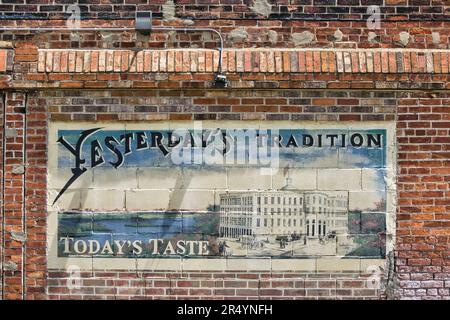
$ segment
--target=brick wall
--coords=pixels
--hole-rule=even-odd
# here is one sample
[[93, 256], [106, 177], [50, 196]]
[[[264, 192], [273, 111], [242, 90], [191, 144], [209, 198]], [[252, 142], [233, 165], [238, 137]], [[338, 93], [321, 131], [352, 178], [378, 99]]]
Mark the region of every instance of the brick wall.
[[[161, 92], [144, 96], [136, 100], [136, 92], [124, 91], [53, 91], [30, 97], [29, 104], [48, 111], [46, 118], [53, 120], [144, 120], [167, 119], [202, 119], [209, 107], [212, 111], [226, 102], [230, 107], [222, 106], [219, 111], [208, 112], [218, 119], [277, 119], [276, 114], [247, 112], [232, 108], [243, 106], [242, 99], [261, 100], [260, 104], [272, 100], [280, 108], [299, 108], [299, 113], [289, 112], [291, 119], [319, 119], [336, 120], [338, 115], [333, 116], [328, 113], [345, 110], [354, 119], [390, 119], [395, 116], [398, 120], [399, 198], [397, 233], [396, 274], [397, 280], [394, 285], [397, 297], [446, 297], [448, 293], [448, 259], [445, 254], [447, 248], [448, 230], [446, 222], [448, 184], [446, 155], [448, 136], [446, 117], [448, 94], [438, 93], [431, 95], [415, 92], [403, 93], [392, 91], [308, 91], [276, 90], [260, 92], [256, 91], [234, 91], [231, 96], [225, 91], [196, 91], [197, 97], [184, 97], [194, 92], [179, 92], [180, 97], [166, 96]], [[156, 282], [165, 277], [165, 273], [148, 274], [144, 272], [116, 271], [108, 273], [93, 271], [81, 275], [86, 283], [81, 289], [69, 291], [64, 285], [69, 280], [66, 272], [52, 270], [48, 275], [48, 292], [52, 298], [63, 298], [67, 295], [80, 298], [128, 297], [127, 292], [142, 296], [152, 297], [151, 293], [168, 296], [199, 295], [238, 296], [242, 293], [234, 286], [254, 288], [250, 295], [273, 297], [291, 294], [290, 287], [299, 288], [298, 297], [309, 297], [326, 296], [330, 298], [347, 298], [353, 296], [382, 297], [382, 293], [364, 287], [361, 280], [367, 278], [368, 274], [344, 273], [342, 282], [333, 274], [298, 274], [290, 272], [279, 273], [275, 279], [266, 279], [269, 275], [255, 272], [215, 274], [200, 272], [170, 273], [170, 281]], [[311, 99], [331, 99], [335, 101], [328, 107], [311, 105]], [[280, 278], [295, 278], [294, 283], [280, 289]], [[236, 279], [231, 282], [212, 280], [221, 277]], [[45, 152], [35, 153], [45, 164]], [[144, 102], [149, 107], [144, 114], [141, 106]], [[45, 206], [45, 197], [43, 193], [39, 206]], [[45, 143], [41, 137], [40, 148], [45, 150]], [[43, 225], [40, 232], [41, 238], [46, 234]], [[189, 286], [180, 291], [174, 290], [183, 285]], [[340, 99], [347, 102], [338, 108]], [[41, 174], [40, 182], [45, 182], [45, 175]], [[430, 117], [437, 120], [432, 124], [428, 121]], [[325, 282], [314, 277], [331, 279]], [[113, 112], [119, 108], [123, 111], [119, 114]], [[241, 285], [237, 282], [250, 278]], [[347, 100], [351, 100], [353, 106], [348, 106]], [[258, 106], [250, 106], [251, 112]], [[195, 278], [193, 282], [181, 282]], [[351, 279], [359, 279], [356, 285]], [[263, 287], [274, 289], [261, 291]], [[308, 104], [305, 108], [298, 102]], [[199, 113], [190, 113], [191, 108]], [[35, 125], [45, 125], [42, 121]], [[39, 205], [39, 197], [34, 204]], [[125, 288], [117, 288], [122, 283]], [[352, 283], [352, 288], [344, 289]], [[224, 287], [229, 291], [219, 291]], [[203, 288], [207, 284], [212, 288]]]
[[[3, 292], [3, 252], [4, 248], [3, 241], [3, 220], [4, 218], [2, 209], [0, 217], [0, 251], [0, 292], [4, 293]], [[2, 124], [2, 129], [0, 133], [0, 151], [2, 160], [4, 156], [4, 144], [3, 146], [4, 138], [4, 99], [2, 95], [0, 105], [1, 109], [0, 120]], [[3, 180], [4, 164], [1, 160], [0, 169], [0, 174], [2, 178], [0, 181], [0, 187], [2, 191], [0, 199], [0, 205], [3, 209], [3, 191], [4, 189], [3, 184]]]
[[[264, 0], [220, 1], [184, 0], [166, 1], [167, 0], [148, 1], [80, 1], [80, 7], [83, 18], [96, 18], [119, 19], [133, 18], [135, 10], [151, 10], [157, 18], [175, 14], [178, 18], [203, 20], [216, 19], [252, 19], [256, 18], [283, 19], [318, 20], [324, 19], [329, 20], [359, 20], [368, 18], [367, 8], [372, 5], [376, 5], [380, 7], [383, 19], [390, 20], [442, 20], [448, 18], [448, 4], [441, 0], [388, 0], [384, 1], [378, 0], [367, 1], [343, 0], [322, 0], [284, 1]], [[1, 2], [2, 19], [41, 19], [48, 18], [57, 19], [66, 18], [71, 15], [66, 13], [68, 5], [65, 1], [55, 1], [51, 4], [47, 1], [10, 0]], [[253, 9], [255, 3], [264, 9]]]
[[[219, 20], [194, 20], [193, 24], [184, 22], [184, 20], [155, 20], [154, 25], [196, 28], [211, 27], [221, 32], [224, 37], [224, 48], [252, 48], [256, 47], [289, 48], [301, 47], [316, 48], [418, 48], [441, 49], [448, 48], [450, 42], [448, 32], [450, 25], [448, 17], [444, 20], [420, 20], [412, 22], [401, 20], [388, 21], [383, 19], [379, 29], [372, 29], [367, 26], [366, 20], [347, 21], [343, 20], [332, 21], [328, 20], [269, 20], [265, 19]], [[57, 31], [37, 33], [22, 33], [9, 31], [0, 34], [0, 40], [21, 42], [25, 39], [43, 48], [55, 49], [68, 48], [94, 49], [103, 48], [121, 48], [126, 49], [147, 47], [152, 48], [218, 48], [218, 38], [206, 32], [167, 32], [155, 31], [147, 36], [140, 36], [131, 31], [125, 31], [120, 33], [103, 31], [74, 33]], [[120, 28], [134, 28], [134, 20], [82, 20], [81, 27], [97, 27], [101, 24]], [[47, 21], [21, 20], [0, 20], [0, 26], [7, 27], [17, 26], [25, 28], [32, 27], [37, 24], [46, 25]], [[56, 27], [65, 27], [65, 20], [53, 20], [52, 25]], [[400, 39], [403, 33], [405, 38]]]
[[[450, 99], [449, 6], [445, 1], [350, 1], [174, 1], [175, 12], [168, 1], [126, 1], [86, 1], [81, 6], [82, 26], [107, 25], [133, 27], [134, 9], [154, 11], [156, 25], [216, 28], [225, 36], [224, 70], [231, 84], [227, 89], [215, 89], [212, 83], [217, 64], [217, 40], [207, 33], [197, 32], [188, 33], [154, 32], [149, 37], [136, 36], [134, 32], [71, 32], [34, 33], [23, 31], [5, 31], [0, 34], [0, 94], [2, 101], [0, 144], [2, 152], [1, 181], [0, 249], [2, 273], [0, 288], [4, 299], [206, 298], [341, 299], [361, 298], [378, 299], [448, 299], [450, 286], [449, 251], [449, 209], [450, 125], [448, 108]], [[309, 272], [240, 270], [228, 271], [171, 270], [159, 271], [130, 269], [101, 270], [87, 269], [80, 273], [80, 289], [69, 289], [66, 281], [73, 281], [67, 269], [47, 269], [47, 133], [49, 121], [142, 121], [213, 120], [281, 120], [337, 123], [341, 121], [397, 121], [397, 205], [395, 251], [388, 258], [381, 288], [369, 289], [367, 269], [332, 272], [313, 270]], [[65, 26], [67, 1], [19, 1], [0, 1], [0, 27]], [[367, 5], [381, 5], [381, 29], [367, 29]], [[272, 4], [269, 11], [252, 8], [255, 2], [267, 8], [267, 3]], [[132, 63], [136, 48], [147, 48]]]
[[90, 272], [81, 274], [80, 288], [69, 290], [67, 286], [67, 281], [71, 281], [69, 274], [58, 271], [49, 271], [48, 290], [50, 299], [193, 299], [237, 299], [241, 300], [252, 299], [304, 299], [373, 299], [381, 297], [380, 290], [366, 287], [368, 275], [360, 275], [348, 272], [336, 273], [323, 273], [319, 274], [286, 272], [272, 273], [257, 272], [246, 269], [246, 271], [224, 272], [138, 272], [140, 273], [118, 271], [110, 272]]
[[352, 121], [394, 120], [396, 111], [396, 93], [392, 91], [379, 91], [375, 92], [365, 91], [286, 90], [213, 90], [162, 90], [154, 92], [140, 90], [90, 91], [77, 90], [71, 91], [43, 91], [41, 99], [48, 105], [48, 119], [55, 121], [65, 121], [78, 120], [82, 121], [135, 120], [273, 120]]
[[[222, 71], [232, 73], [285, 73], [289, 74], [302, 73], [364, 73], [406, 73], [410, 74], [421, 73], [449, 74], [449, 54], [445, 51], [401, 50], [361, 50], [357, 51], [347, 50], [275, 50], [271, 49], [261, 50], [228, 50], [223, 51], [222, 58]], [[220, 58], [220, 51], [206, 50], [185, 50], [181, 51], [165, 50], [145, 50], [135, 53], [128, 50], [118, 50], [114, 51], [102, 50], [74, 50], [70, 52], [63, 50], [39, 50], [38, 73], [99, 73], [103, 72], [118, 73], [190, 73], [180, 77], [185, 80], [192, 80], [192, 74], [199, 73], [216, 72], [219, 66]], [[68, 74], [65, 78], [60, 76], [58, 80], [70, 79]], [[173, 77], [169, 80], [177, 80]]]
[[[393, 91], [357, 91], [293, 90], [289, 89], [281, 90], [158, 90], [149, 92], [142, 90], [57, 90], [43, 91], [38, 95], [29, 97], [29, 104], [45, 104], [49, 121], [106, 121], [203, 120], [292, 120], [333, 121], [344, 120], [371, 121], [375, 120], [390, 121], [395, 118], [397, 93]], [[50, 269], [47, 276], [47, 294], [49, 299], [168, 299], [202, 299], [256, 299], [376, 299], [385, 298], [387, 279], [381, 287], [371, 287], [368, 280], [372, 275], [365, 266], [358, 270], [351, 269], [334, 272], [313, 269], [307, 272], [291, 271], [287, 268], [267, 271], [260, 271], [247, 268], [222, 271], [193, 270], [184, 268], [180, 263], [178, 270], [156, 271], [147, 271], [135, 268], [124, 270], [119, 267], [105, 271], [95, 269], [81, 270], [78, 288], [71, 288], [66, 284], [74, 282], [74, 274], [63, 269]]]
[[4, 115], [5, 119], [4, 144], [4, 164], [3, 180], [4, 184], [3, 193], [4, 200], [3, 213], [3, 279], [4, 287], [8, 289], [3, 292], [5, 298], [18, 299], [23, 298], [24, 265], [26, 264], [24, 248], [25, 248], [24, 237], [26, 233], [24, 189], [25, 182], [24, 178], [25, 152], [24, 138], [25, 134], [25, 118], [24, 93], [7, 93], [5, 99], [5, 107]]
[[399, 99], [398, 112], [398, 163], [399, 167], [398, 188], [398, 198], [397, 233], [398, 237], [396, 266], [399, 294], [409, 298], [432, 298], [449, 296], [449, 259], [448, 255], [449, 223], [449, 147], [449, 93], [411, 93]]

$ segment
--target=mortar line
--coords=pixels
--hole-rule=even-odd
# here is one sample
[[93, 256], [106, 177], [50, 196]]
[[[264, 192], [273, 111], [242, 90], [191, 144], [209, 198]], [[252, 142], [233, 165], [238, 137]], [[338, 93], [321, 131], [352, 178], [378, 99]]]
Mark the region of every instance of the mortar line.
[[28, 93], [24, 91], [23, 105], [24, 109], [23, 120], [23, 146], [22, 150], [23, 154], [22, 159], [23, 157], [23, 163], [22, 163], [24, 171], [22, 179], [23, 180], [22, 193], [22, 228], [24, 236], [24, 240], [22, 246], [22, 299], [25, 299], [26, 295], [26, 247], [27, 249], [26, 243], [27, 235], [26, 212], [26, 166], [26, 160], [27, 162], [26, 153], [27, 126], [27, 115]]
[[2, 194], [2, 204], [1, 208], [2, 222], [1, 228], [2, 246], [1, 254], [0, 258], [1, 286], [2, 289], [0, 295], [2, 300], [4, 300], [4, 290], [5, 286], [4, 275], [4, 261], [5, 235], [4, 231], [5, 225], [5, 213], [4, 215], [5, 209], [5, 168], [6, 154], [5, 150], [6, 144], [6, 94], [2, 95], [3, 104], [2, 108], [3, 116], [2, 123], [3, 127], [2, 148], [2, 159], [3, 163], [2, 168], [2, 186], [1, 190]]

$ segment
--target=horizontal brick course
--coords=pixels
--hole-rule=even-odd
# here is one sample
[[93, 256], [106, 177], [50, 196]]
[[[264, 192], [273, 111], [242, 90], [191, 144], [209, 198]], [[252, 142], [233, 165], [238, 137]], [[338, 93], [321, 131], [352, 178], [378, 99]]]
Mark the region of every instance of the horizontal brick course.
[[[173, 2], [175, 18], [200, 20], [211, 19], [237, 20], [244, 19], [255, 19], [263, 21], [265, 25], [271, 25], [273, 19], [286, 20], [327, 20], [336, 21], [341, 20], [356, 21], [366, 19], [371, 15], [366, 13], [370, 5], [379, 5], [381, 18], [388, 21], [403, 20], [448, 20], [448, 9], [443, 2], [430, 0], [417, 0], [413, 1], [399, 0], [376, 1], [332, 0], [277, 1], [273, 0], [267, 1], [270, 6], [269, 11], [263, 14], [253, 9], [253, 2], [241, 0], [218, 1], [184, 0]], [[155, 18], [160, 18], [164, 16], [163, 12], [167, 1], [158, 1], [144, 0], [140, 1], [130, 0], [110, 1], [94, 2], [84, 1], [79, 5], [82, 19], [126, 19], [133, 18], [136, 10], [152, 10]], [[9, 0], [2, 4], [1, 8], [0, 19], [66, 19], [71, 15], [67, 11], [67, 3], [60, 1], [55, 4], [51, 4], [47, 1], [26, 0], [22, 1], [13, 1]], [[262, 20], [268, 18], [269, 22]]]
[[[334, 90], [294, 90], [290, 89], [265, 91], [253, 90], [193, 90], [184, 89], [179, 91], [171, 92], [177, 96], [168, 96], [162, 91], [155, 92], [148, 98], [149, 92], [144, 90], [117, 90], [104, 92], [87, 90], [83, 91], [72, 91], [66, 90], [60, 91], [62, 98], [54, 91], [47, 91], [41, 95], [51, 107], [48, 111], [49, 120], [71, 121], [75, 119], [83, 121], [96, 120], [178, 120], [209, 119], [213, 120], [228, 119], [238, 120], [269, 119], [281, 118], [287, 120], [319, 120], [329, 117], [333, 117], [337, 120], [363, 121], [369, 119], [392, 121], [395, 117], [396, 109], [396, 100], [392, 100], [389, 92], [375, 92], [377, 93], [354, 91], [345, 92]], [[327, 101], [329, 105], [317, 105], [318, 101]]]
[[[380, 290], [370, 289], [365, 275], [338, 273], [326, 273], [313, 275], [290, 272], [268, 275], [260, 272], [256, 273], [241, 271], [231, 274], [217, 271], [209, 272], [204, 271], [200, 274], [188, 271], [181, 273], [159, 271], [151, 274], [141, 272], [132, 274], [125, 270], [119, 270], [113, 273], [99, 272], [81, 275], [78, 288], [69, 289], [66, 282], [71, 279], [69, 274], [49, 269], [48, 280], [48, 293], [50, 299], [66, 299], [70, 298], [81, 299], [99, 298], [108, 295], [116, 299], [128, 299], [137, 294], [142, 299], [159, 299], [163, 298], [178, 299], [184, 298], [195, 299], [199, 297], [204, 297], [218, 299], [253, 299], [257, 298], [272, 299], [281, 297], [285, 299], [321, 298], [332, 299], [346, 299], [351, 296], [361, 299], [372, 299], [379, 298], [381, 294]], [[353, 287], [345, 286], [346, 282], [359, 284]], [[334, 280], [321, 280], [325, 278]], [[234, 280], [222, 280], [222, 278]]]
[[[246, 50], [244, 55], [241, 50], [227, 49], [223, 51], [223, 60], [222, 71], [228, 73], [235, 73], [246, 72], [245, 66], [247, 62], [253, 66], [247, 71], [257, 73], [336, 73], [340, 74], [363, 73], [418, 73], [449, 74], [450, 50], [433, 51], [427, 50], [390, 50], [378, 49], [356, 50], [346, 50], [330, 49], [316, 50], [300, 49], [296, 50], [276, 49], [266, 49]], [[55, 50], [39, 49], [38, 72], [75, 73], [95, 73], [102, 72], [125, 73], [201, 73], [217, 71], [219, 63], [219, 56], [215, 50], [144, 50], [136, 53], [131, 51], [123, 50]], [[69, 56], [68, 69], [65, 63], [61, 63], [61, 57]], [[149, 67], [145, 67], [141, 61], [148, 61]]]

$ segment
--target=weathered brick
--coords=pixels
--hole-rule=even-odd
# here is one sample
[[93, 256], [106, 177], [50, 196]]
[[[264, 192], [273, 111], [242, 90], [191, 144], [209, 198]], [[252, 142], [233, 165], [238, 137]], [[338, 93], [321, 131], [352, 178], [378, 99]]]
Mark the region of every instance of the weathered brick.
[[[358, 32], [348, 32], [356, 20], [364, 21], [366, 12], [357, 0], [339, 0], [310, 3], [273, 4], [270, 19], [250, 16], [247, 6], [236, 1], [211, 7], [193, 6], [175, 2], [177, 19], [161, 23], [175, 26], [187, 19], [196, 26], [213, 26], [225, 35], [224, 70], [231, 84], [228, 88], [210, 90], [218, 62], [217, 43], [197, 32], [181, 33], [175, 42], [168, 39], [164, 33], [154, 33], [141, 43], [146, 49], [133, 59], [137, 45], [126, 32], [118, 42], [109, 43], [101, 36], [86, 34], [79, 42], [71, 41], [68, 34], [55, 32], [48, 36], [40, 34], [38, 47], [27, 34], [15, 33], [17, 40], [6, 49], [0, 49], [0, 85], [5, 91], [5, 122], [15, 133], [0, 142], [6, 166], [0, 168], [7, 185], [3, 186], [6, 210], [0, 228], [22, 231], [24, 220], [28, 232], [26, 245], [10, 240], [9, 233], [2, 229], [0, 248], [24, 268], [22, 275], [5, 273], [5, 298], [21, 298], [23, 292], [29, 299], [48, 298], [140, 298], [221, 297], [286, 298], [384, 298], [384, 293], [367, 287], [366, 278], [359, 273], [306, 272], [301, 274], [291, 271], [201, 271], [195, 272], [116, 270], [109, 271], [91, 270], [83, 273], [83, 287], [77, 292], [69, 291], [66, 285], [69, 274], [63, 270], [47, 270], [46, 248], [47, 244], [47, 121], [112, 121], [124, 125], [126, 121], [229, 120], [364, 121], [394, 121], [396, 126], [397, 175], [394, 179], [398, 190], [394, 275], [399, 281], [396, 293], [400, 298], [444, 298], [450, 295], [445, 255], [448, 250], [448, 191], [449, 125], [448, 106], [450, 99], [448, 39], [441, 30], [448, 30], [444, 5], [415, 0], [409, 8], [406, 0], [386, 0], [382, 26], [374, 43], [369, 43], [366, 23], [358, 24]], [[86, 3], [82, 25], [98, 26], [98, 21], [88, 19], [102, 17], [108, 12], [112, 19], [128, 17], [134, 6], [112, 3]], [[45, 24], [65, 9], [62, 5], [42, 5], [29, 2], [26, 14], [32, 18], [46, 17]], [[292, 33], [308, 29], [318, 40], [307, 44], [294, 43]], [[237, 48], [227, 38], [230, 29], [241, 28], [249, 35]], [[398, 34], [401, 30], [413, 35], [406, 48], [398, 48]], [[338, 26], [345, 34], [345, 42], [330, 43]], [[25, 6], [4, 4], [2, 13], [25, 10]], [[12, 168], [23, 165], [24, 158], [27, 162], [26, 175], [11, 174]], [[431, 32], [441, 32], [439, 44], [433, 43]], [[25, 20], [20, 24], [32, 26], [43, 21]], [[162, 3], [153, 3], [155, 15], [159, 14]], [[130, 21], [122, 20], [120, 24], [131, 26]], [[83, 48], [114, 48], [105, 50]]]

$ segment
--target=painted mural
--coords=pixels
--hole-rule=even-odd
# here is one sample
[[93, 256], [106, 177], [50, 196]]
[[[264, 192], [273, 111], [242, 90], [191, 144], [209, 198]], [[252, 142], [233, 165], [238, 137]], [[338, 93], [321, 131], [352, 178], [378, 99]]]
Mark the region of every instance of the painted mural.
[[391, 159], [390, 132], [383, 127], [357, 128], [343, 126], [321, 127], [283, 126], [254, 124], [244, 128], [230, 124], [201, 127], [197, 125], [175, 127], [141, 123], [128, 126], [109, 125], [78, 128], [54, 127], [49, 178], [52, 191], [49, 195], [49, 209], [55, 213], [56, 238], [54, 242], [57, 257], [134, 258], [256, 258], [260, 257], [283, 258], [297, 258], [336, 257], [344, 259], [357, 258], [385, 259], [387, 243], [390, 190], [388, 186]]

